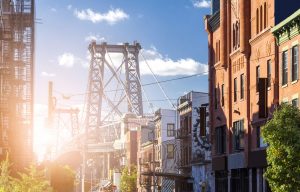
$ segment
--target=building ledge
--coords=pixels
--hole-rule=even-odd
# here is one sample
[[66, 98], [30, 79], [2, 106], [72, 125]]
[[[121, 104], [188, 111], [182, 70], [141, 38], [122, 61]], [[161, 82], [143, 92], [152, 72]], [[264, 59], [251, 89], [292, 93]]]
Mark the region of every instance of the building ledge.
[[188, 175], [175, 173], [170, 173], [158, 172], [154, 172], [154, 173], [151, 171], [147, 172], [142, 172], [141, 175], [147, 176], [151, 176], [155, 175], [156, 176], [160, 176], [173, 179], [187, 179], [192, 178]]

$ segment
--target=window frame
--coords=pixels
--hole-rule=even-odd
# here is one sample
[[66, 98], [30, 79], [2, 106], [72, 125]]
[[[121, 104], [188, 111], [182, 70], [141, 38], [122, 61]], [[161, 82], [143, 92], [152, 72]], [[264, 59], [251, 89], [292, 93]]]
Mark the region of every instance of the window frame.
[[244, 73], [240, 75], [240, 99], [244, 99]]
[[238, 77], [234, 78], [234, 102], [238, 101], [237, 100], [237, 78]]
[[[174, 144], [167, 144], [167, 159], [174, 159], [175, 153], [174, 155], [175, 149]], [[172, 147], [172, 150], [170, 151], [169, 152], [169, 147]]]
[[235, 151], [239, 151], [244, 150], [244, 131], [245, 133], [244, 126], [244, 119], [240, 120], [233, 122], [233, 128], [232, 126], [233, 132], [233, 150]]
[[260, 71], [260, 65], [257, 65], [256, 68], [256, 92], [259, 92], [259, 85]]
[[218, 155], [226, 153], [226, 126], [224, 125], [225, 126], [220, 126], [215, 128], [216, 138], [215, 136], [216, 142], [216, 146], [215, 150]]
[[272, 87], [271, 86], [272, 71], [272, 62], [270, 58], [268, 61], [267, 59], [267, 77], [268, 81], [267, 79], [268, 88]]
[[224, 98], [224, 86], [226, 85], [222, 84], [221, 87], [221, 105], [223, 108], [225, 103]]
[[287, 51], [283, 51], [282, 54], [282, 65], [281, 63], [282, 71], [282, 86], [287, 85], [288, 81], [288, 51], [286, 50]]
[[[296, 107], [300, 106], [299, 105], [299, 100], [297, 96], [295, 99], [294, 97], [291, 101], [291, 104]], [[296, 104], [295, 106], [295, 102], [296, 100]]]
[[218, 109], [218, 88], [215, 88], [214, 91], [214, 108], [217, 109]]
[[[299, 76], [299, 50], [298, 45], [296, 45], [292, 47], [291, 52], [292, 53], [291, 60], [291, 76], [292, 82], [298, 80]], [[297, 50], [296, 54], [295, 55], [295, 50]]]
[[267, 144], [266, 144], [261, 136], [261, 126], [257, 126], [256, 129], [256, 142], [257, 148], [263, 148], [267, 147]]
[[[167, 137], [174, 137], [175, 135], [175, 124], [173, 123], [167, 123]], [[172, 124], [173, 128], [171, 129], [170, 127]]]

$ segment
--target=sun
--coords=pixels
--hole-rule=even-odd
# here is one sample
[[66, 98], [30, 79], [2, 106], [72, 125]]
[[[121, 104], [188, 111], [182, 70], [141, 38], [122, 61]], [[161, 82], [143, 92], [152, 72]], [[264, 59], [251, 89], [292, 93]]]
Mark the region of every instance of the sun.
[[36, 155], [38, 162], [40, 162], [49, 158], [51, 158], [52, 153], [56, 146], [57, 141], [56, 136], [56, 129], [52, 128], [47, 128], [45, 122], [45, 118], [35, 117], [34, 124], [34, 129], [33, 148], [34, 152]]

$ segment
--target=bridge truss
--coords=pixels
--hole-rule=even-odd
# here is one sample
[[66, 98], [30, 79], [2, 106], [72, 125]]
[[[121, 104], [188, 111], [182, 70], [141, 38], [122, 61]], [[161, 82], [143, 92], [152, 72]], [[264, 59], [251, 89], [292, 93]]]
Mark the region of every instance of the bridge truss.
[[92, 42], [89, 46], [89, 51], [91, 55], [90, 67], [89, 71], [88, 92], [86, 108], [86, 122], [85, 124], [86, 132], [96, 131], [98, 134], [91, 136], [89, 134], [89, 140], [93, 140], [95, 142], [107, 142], [117, 139], [110, 136], [109, 130], [102, 130], [100, 129], [104, 124], [113, 122], [120, 119], [123, 113], [131, 112], [137, 115], [143, 115], [143, 108], [140, 77], [138, 56], [141, 48], [140, 44], [136, 42], [132, 45], [126, 43], [122, 45], [111, 45], [104, 43], [100, 44], [96, 44], [96, 42]]

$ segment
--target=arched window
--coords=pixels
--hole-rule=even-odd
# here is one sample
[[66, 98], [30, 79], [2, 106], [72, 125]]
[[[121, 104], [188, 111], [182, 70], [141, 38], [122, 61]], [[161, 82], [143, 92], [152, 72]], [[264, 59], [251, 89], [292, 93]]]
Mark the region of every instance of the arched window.
[[240, 32], [239, 23], [237, 20], [236, 25], [236, 44], [238, 48], [240, 44]]
[[267, 26], [267, 4], [268, 3], [264, 2], [264, 28], [268, 27]]
[[235, 24], [233, 24], [233, 34], [232, 32], [233, 36], [233, 50], [235, 50], [236, 42], [236, 31]]
[[262, 6], [260, 6], [260, 31], [264, 30], [263, 29], [263, 18], [262, 14], [263, 14]]
[[257, 7], [256, 14], [256, 34], [260, 33], [259, 32], [259, 11]]

